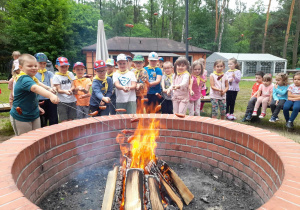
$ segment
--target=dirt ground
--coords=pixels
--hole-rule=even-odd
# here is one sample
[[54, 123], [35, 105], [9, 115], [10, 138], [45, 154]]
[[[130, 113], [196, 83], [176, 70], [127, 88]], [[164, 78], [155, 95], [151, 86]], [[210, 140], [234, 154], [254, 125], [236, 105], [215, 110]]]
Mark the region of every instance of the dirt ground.
[[[216, 177], [209, 174], [206, 174], [199, 169], [185, 165], [170, 163], [171, 166], [181, 178], [193, 194], [195, 197], [189, 206], [184, 206], [183, 210], [193, 210], [197, 209], [202, 210], [223, 210], [228, 209], [232, 210], [239, 209], [256, 209], [262, 205], [261, 201], [254, 196], [251, 192], [248, 192], [232, 184], [225, 183], [221, 181]], [[90, 210], [96, 210], [101, 209], [103, 196], [105, 191], [106, 179], [108, 171], [112, 169], [112, 166], [106, 166], [80, 175], [75, 179], [73, 179], [59, 187], [59, 188], [48, 195], [39, 205], [43, 210], [64, 209], [81, 210], [85, 209]]]

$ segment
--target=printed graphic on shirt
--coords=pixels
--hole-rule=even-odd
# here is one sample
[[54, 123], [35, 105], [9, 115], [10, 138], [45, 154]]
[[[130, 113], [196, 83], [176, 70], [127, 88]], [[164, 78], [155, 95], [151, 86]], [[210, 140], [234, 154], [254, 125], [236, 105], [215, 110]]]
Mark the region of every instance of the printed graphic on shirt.
[[127, 77], [122, 75], [123, 76], [121, 76], [118, 78], [120, 83], [122, 86], [126, 86], [130, 81], [130, 78]]
[[65, 85], [66, 84], [68, 84], [72, 82], [68, 79], [67, 80], [63, 80], [62, 79], [61, 84]]
[[151, 71], [151, 72], [149, 76], [149, 82], [153, 82], [156, 81], [156, 77], [157, 75], [155, 71]]

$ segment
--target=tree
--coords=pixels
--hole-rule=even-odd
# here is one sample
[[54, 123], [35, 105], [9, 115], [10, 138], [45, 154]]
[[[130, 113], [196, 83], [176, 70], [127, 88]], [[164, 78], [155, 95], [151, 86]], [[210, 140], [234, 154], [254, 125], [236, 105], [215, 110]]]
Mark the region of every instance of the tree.
[[266, 21], [265, 25], [265, 29], [263, 41], [262, 46], [262, 53], [265, 53], [265, 44], [267, 35], [267, 31], [269, 18], [269, 13], [271, 4], [271, 0], [269, 0], [269, 3], [267, 13]]
[[299, 58], [298, 54], [299, 42], [300, 25], [300, 1], [297, 1], [298, 10], [297, 11], [297, 23], [295, 37], [294, 41], [293, 52], [292, 67], [293, 69], [296, 68], [297, 63]]
[[291, 5], [289, 19], [286, 32], [284, 44], [283, 51], [283, 58], [286, 58], [286, 54], [288, 41], [290, 28], [292, 20], [293, 13], [295, 2], [295, 0], [293, 0]]

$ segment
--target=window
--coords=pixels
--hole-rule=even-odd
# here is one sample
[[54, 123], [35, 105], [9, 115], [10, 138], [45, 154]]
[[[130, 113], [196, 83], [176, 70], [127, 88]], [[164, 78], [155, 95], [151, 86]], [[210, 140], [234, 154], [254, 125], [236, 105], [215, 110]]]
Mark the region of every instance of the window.
[[253, 61], [251, 62], [246, 62], [245, 65], [246, 63], [245, 67], [246, 75], [248, 75], [255, 74], [256, 72], [257, 66], [257, 62]]
[[285, 65], [285, 63], [283, 62], [276, 62], [275, 67], [275, 73], [279, 73], [283, 71], [281, 70], [284, 69]]
[[260, 63], [261, 65], [260, 64], [261, 69], [260, 67], [261, 71], [263, 71], [265, 73], [271, 73], [272, 63], [273, 62], [262, 62]]

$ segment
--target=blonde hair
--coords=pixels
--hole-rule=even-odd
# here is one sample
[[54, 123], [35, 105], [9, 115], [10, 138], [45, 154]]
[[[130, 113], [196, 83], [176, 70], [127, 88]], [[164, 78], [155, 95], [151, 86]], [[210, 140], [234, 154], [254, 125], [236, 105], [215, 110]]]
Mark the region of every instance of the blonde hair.
[[193, 62], [191, 68], [191, 72], [193, 75], [194, 68], [199, 65], [201, 69], [200, 75], [203, 75], [204, 70], [203, 65], [199, 60], [197, 60]]
[[23, 66], [26, 60], [27, 61], [31, 60], [35, 60], [37, 59], [33, 56], [29, 54], [22, 54], [19, 58], [19, 65]]
[[293, 81], [295, 77], [296, 76], [300, 76], [300, 72], [296, 72], [293, 77]]
[[276, 78], [278, 78], [282, 79], [284, 87], [285, 86], [289, 85], [288, 84], [288, 75], [284, 73], [278, 73], [276, 76]]
[[223, 63], [222, 64], [225, 68], [225, 62], [223, 60], [219, 59], [214, 62], [214, 67], [216, 67], [219, 63]]
[[200, 58], [196, 61], [199, 61], [202, 65], [207, 61], [203, 58]]
[[18, 51], [13, 51], [12, 56], [12, 57], [16, 56], [20, 56], [22, 54]]
[[186, 67], [188, 72], [189, 70], [190, 64], [188, 60], [184, 57], [180, 57], [175, 61], [174, 66], [174, 71], [176, 76], [177, 74], [177, 65], [179, 65], [184, 64]]
[[170, 65], [173, 69], [173, 64], [169, 61], [167, 61], [163, 63], [163, 68], [164, 66], [165, 65]]
[[235, 69], [238, 69], [239, 71], [240, 67], [239, 64], [237, 60], [238, 59], [232, 58], [227, 61], [232, 61], [235, 65]]
[[264, 75], [262, 80], [265, 82], [272, 82], [272, 78], [271, 74], [266, 74]]

